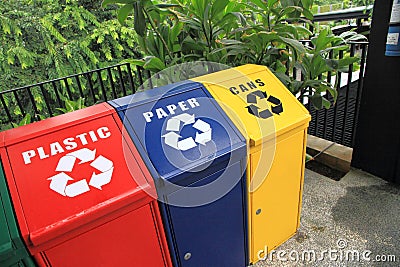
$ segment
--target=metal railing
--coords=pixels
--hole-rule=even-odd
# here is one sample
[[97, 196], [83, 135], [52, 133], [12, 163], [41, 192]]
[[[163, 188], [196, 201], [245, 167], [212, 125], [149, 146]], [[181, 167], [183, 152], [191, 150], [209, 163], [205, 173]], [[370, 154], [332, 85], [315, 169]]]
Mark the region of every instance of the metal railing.
[[[336, 21], [334, 22], [343, 21], [347, 21], [347, 25], [342, 25], [342, 27], [332, 28], [332, 30], [335, 34], [339, 34], [344, 31], [349, 31], [347, 30], [355, 29], [359, 33], [366, 31], [364, 30], [369, 30], [369, 26], [363, 25], [363, 22], [368, 20], [373, 8], [372, 4], [368, 6], [358, 7], [341, 10], [334, 11], [330, 12], [322, 13], [314, 15], [313, 21], [314, 23], [327, 22]], [[313, 27], [309, 30], [313, 32]], [[352, 23], [353, 20], [356, 23]]]
[[[344, 73], [338, 72], [336, 78], [331, 71], [326, 73], [325, 79], [332, 84], [336, 82], [337, 98], [335, 102], [331, 95], [327, 94], [325, 96], [331, 103], [331, 108], [317, 110], [310, 102], [308, 98], [304, 97], [300, 97], [300, 101], [304, 104], [309, 111], [312, 117], [308, 131], [309, 134], [328, 140], [350, 147], [354, 146], [355, 133], [359, 111], [359, 106], [362, 92], [368, 46], [368, 42], [354, 42], [350, 44], [350, 56], [358, 55], [359, 61], [349, 66], [349, 73]], [[344, 58], [343, 50], [339, 54], [339, 58]]]
[[0, 92], [0, 106], [1, 130], [18, 126], [23, 121], [28, 117], [30, 121], [38, 121], [46, 118], [55, 116], [75, 109], [74, 104], [79, 101], [83, 103], [83, 106], [90, 106], [105, 101], [135, 93], [137, 88], [150, 76], [150, 73], [138, 67], [133, 67], [128, 63], [117, 65], [68, 76], [35, 84], [4, 91]]
[[[358, 62], [349, 66], [349, 73], [338, 73], [337, 87], [338, 95], [335, 104], [331, 96], [326, 96], [333, 106], [329, 109], [316, 110], [306, 99], [300, 99], [310, 112], [312, 119], [307, 133], [328, 140], [350, 147], [354, 146], [356, 129], [363, 85], [368, 47], [368, 42], [354, 42], [350, 44], [350, 57], [355, 55], [360, 58]], [[345, 20], [350, 21], [346, 27], [341, 27], [332, 30], [335, 34], [339, 34], [343, 31], [354, 30], [360, 33], [369, 30], [369, 25], [364, 25], [363, 22], [368, 20], [374, 6], [371, 5], [366, 7], [360, 7], [318, 14], [314, 16], [313, 22], [341, 21]], [[332, 81], [332, 72], [327, 72], [326, 77], [327, 81]], [[339, 58], [343, 58], [343, 52], [339, 52]], [[355, 24], [349, 23], [355, 20]]]
[[[0, 92], [0, 101], [2, 108], [0, 112], [2, 130], [17, 126], [29, 114], [32, 121], [37, 121], [70, 111], [71, 101], [83, 100], [85, 107], [98, 103], [134, 93], [144, 81], [150, 77], [150, 73], [140, 68], [133, 67], [128, 63], [117, 65], [47, 81], [31, 85]], [[331, 72], [326, 72], [325, 79], [333, 84], [336, 77], [338, 95], [336, 103], [330, 95], [325, 95], [332, 105], [330, 109], [316, 110], [305, 96], [299, 99], [311, 113], [312, 117], [309, 128], [308, 133], [321, 138], [352, 147], [354, 143], [355, 132], [359, 110], [359, 106], [362, 89], [368, 43], [364, 42], [350, 44], [350, 57], [359, 54], [360, 60], [356, 65], [358, 70], [354, 71], [355, 65], [349, 65], [349, 73], [338, 73], [335, 78]], [[338, 58], [343, 58], [343, 52], [340, 52]]]
[[[0, 104], [2, 108], [0, 112], [0, 130], [18, 126], [22, 122], [29, 116], [31, 121], [37, 121], [73, 110], [74, 101], [82, 101], [86, 107], [104, 101], [135, 93], [138, 87], [143, 84], [144, 80], [150, 77], [150, 73], [141, 68], [132, 66], [126, 63], [74, 75], [0, 92]], [[362, 90], [368, 43], [364, 42], [350, 44], [350, 55], [354, 56], [357, 52], [361, 60], [349, 68], [349, 73], [337, 73], [337, 86], [338, 96], [335, 104], [331, 96], [326, 96], [333, 106], [329, 109], [316, 110], [310, 103], [307, 98], [299, 98], [310, 112], [312, 116], [308, 133], [353, 148], [361, 94]], [[316, 15], [314, 21], [321, 21], [347, 19], [357, 19], [357, 29], [361, 24], [361, 20], [367, 19], [371, 6], [366, 11], [356, 9], [351, 12], [335, 12]], [[329, 82], [334, 78], [332, 72], [327, 72], [325, 77]], [[343, 57], [343, 52], [340, 52], [339, 58]], [[354, 75], [358, 75], [358, 79], [355, 79]], [[292, 75], [297, 75], [295, 70]], [[354, 71], [357, 66], [358, 70]]]

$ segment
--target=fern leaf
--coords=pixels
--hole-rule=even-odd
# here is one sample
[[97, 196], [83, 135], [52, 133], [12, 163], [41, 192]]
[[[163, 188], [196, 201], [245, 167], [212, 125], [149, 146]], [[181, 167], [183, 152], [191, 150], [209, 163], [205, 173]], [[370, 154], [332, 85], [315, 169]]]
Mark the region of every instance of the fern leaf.
[[111, 48], [107, 45], [105, 45], [101, 48], [103, 49], [101, 49], [105, 56], [108, 61], [111, 61], [113, 59], [111, 51]]
[[81, 30], [83, 30], [85, 28], [86, 24], [85, 20], [83, 20], [80, 12], [79, 7], [78, 8], [74, 7], [71, 16], [72, 14], [72, 16], [78, 24], [78, 28]]
[[47, 29], [51, 34], [53, 36], [59, 41], [63, 43], [67, 42], [67, 41], [61, 34], [53, 25], [52, 23], [44, 18], [43, 18], [39, 21], [42, 23], [43, 27]]
[[0, 16], [0, 20], [3, 32], [6, 34], [11, 34], [11, 27], [10, 22], [8, 18], [3, 16]]
[[15, 53], [13, 49], [11, 49], [7, 51], [7, 61], [9, 65], [10, 65], [14, 64], [15, 60]]
[[99, 61], [96, 56], [88, 47], [89, 46], [86, 46], [83, 42], [80, 46], [81, 50], [83, 51], [93, 64], [97, 64]]
[[99, 21], [97, 20], [96, 16], [92, 14], [92, 13], [85, 9], [81, 9], [80, 12], [81, 10], [81, 16], [85, 19], [90, 22], [97, 27], [100, 27], [101, 25]]

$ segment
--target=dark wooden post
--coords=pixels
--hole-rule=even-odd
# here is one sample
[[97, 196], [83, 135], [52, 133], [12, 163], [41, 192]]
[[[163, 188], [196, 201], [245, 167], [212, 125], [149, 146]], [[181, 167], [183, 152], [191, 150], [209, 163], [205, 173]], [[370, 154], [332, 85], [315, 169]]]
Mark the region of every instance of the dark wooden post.
[[388, 181], [400, 184], [400, 57], [389, 56], [385, 56], [386, 41], [392, 4], [392, 0], [376, 0], [374, 5], [366, 72], [361, 100], [359, 117], [353, 154], [352, 166], [366, 171], [383, 178]]

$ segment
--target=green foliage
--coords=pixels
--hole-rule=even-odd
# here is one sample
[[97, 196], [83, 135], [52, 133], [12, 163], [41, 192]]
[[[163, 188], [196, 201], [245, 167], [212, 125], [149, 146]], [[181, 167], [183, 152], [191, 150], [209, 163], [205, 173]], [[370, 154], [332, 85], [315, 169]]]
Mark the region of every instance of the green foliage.
[[[305, 50], [297, 40], [312, 34], [305, 28], [296, 22], [304, 22], [309, 23], [312, 15], [308, 8], [312, 5], [312, 1], [307, 0], [281, 1], [271, 1], [267, 3], [260, 0], [247, 1], [215, 0], [207, 0], [187, 1], [171, 0], [170, 4], [161, 4], [155, 1], [113, 0], [104, 0], [103, 6], [113, 3], [121, 4], [119, 19], [125, 19], [129, 13], [134, 14], [135, 25], [141, 24], [136, 28], [141, 49], [148, 55], [156, 57], [164, 63], [158, 66], [167, 66], [183, 62], [197, 60], [208, 60], [233, 65], [242, 64], [248, 62], [269, 65], [275, 64], [276, 60], [286, 61], [289, 54], [282, 51], [289, 45], [291, 54], [295, 59]], [[135, 23], [138, 19], [137, 14], [144, 14], [144, 20], [139, 19], [142, 23]], [[278, 69], [282, 64], [276, 63]], [[141, 3], [137, 7], [134, 3]], [[302, 15], [306, 19], [299, 19]]]
[[307, 38], [312, 34], [302, 25], [297, 22], [311, 23], [312, 15], [308, 9], [311, 4], [311, 1], [274, 1], [266, 2], [258, 0], [254, 0], [247, 5], [250, 17], [254, 19], [249, 22], [249, 26], [244, 33], [238, 36], [234, 36], [236, 40], [222, 39], [223, 49], [227, 51], [225, 57], [228, 57], [227, 63], [234, 62], [239, 62], [235, 64], [250, 63], [260, 64], [268, 66], [275, 71], [282, 72], [286, 71], [286, 64], [290, 57], [295, 61], [304, 54], [305, 50], [303, 45], [297, 40]]
[[84, 98], [81, 97], [76, 100], [74, 100], [64, 99], [64, 102], [65, 108], [58, 108], [56, 109], [62, 113], [60, 114], [62, 114], [74, 111], [81, 109], [85, 107], [84, 102]]
[[125, 58], [140, 57], [135, 40], [135, 34], [129, 29], [134, 25], [129, 22], [125, 25], [121, 25], [114, 17], [116, 12], [116, 6], [112, 6], [104, 10], [100, 5], [102, 1], [72, 0], [61, 0], [57, 1], [47, 0], [14, 0], [14, 1], [0, 1], [0, 39], [2, 44], [0, 48], [0, 78], [3, 82], [0, 86], [0, 91], [55, 78], [61, 77], [117, 63]]
[[23, 126], [31, 123], [32, 122], [32, 118], [30, 114], [28, 112], [18, 124], [14, 123], [13, 122], [13, 127]]
[[[299, 40], [309, 38], [313, 34], [305, 27], [312, 24], [313, 16], [311, 10], [313, 0], [276, 0], [266, 1], [260, 0], [242, 1], [220, 0], [171, 0], [166, 4], [153, 0], [103, 0], [103, 6], [110, 4], [120, 4], [120, 9], [118, 15], [119, 20], [126, 22], [130, 20], [129, 14], [133, 14], [133, 18], [140, 46], [146, 55], [142, 60], [135, 60], [130, 62], [153, 71], [158, 71], [174, 64], [198, 60], [213, 61], [233, 66], [248, 63], [267, 65], [295, 95], [309, 97], [316, 108], [329, 108], [332, 104], [325, 98], [326, 92], [332, 96], [335, 102], [337, 96], [336, 87], [323, 79], [326, 72], [334, 73], [346, 70], [347, 66], [357, 61], [354, 57], [350, 58], [346, 52], [344, 58], [338, 59], [338, 51], [348, 51], [349, 47], [345, 40], [359, 38], [359, 35], [335, 36], [327, 29], [322, 29], [316, 36], [311, 39], [311, 47], [304, 46]], [[303, 77], [303, 81], [293, 78], [293, 72], [299, 68]]]
[[[133, 24], [128, 21], [122, 26], [115, 17], [118, 8], [114, 5], [105, 9], [101, 7], [101, 1], [77, 0], [13, 0], [13, 1], [0, 1], [0, 75], [0, 91], [6, 90], [87, 71], [116, 64], [126, 58], [136, 58], [141, 57], [141, 53], [137, 51], [137, 41], [135, 32], [131, 30]], [[10, 93], [4, 96], [6, 102], [10, 110], [11, 115], [24, 122], [49, 117], [49, 113], [41, 90], [36, 88], [31, 90], [36, 106], [35, 112], [27, 92], [19, 94], [19, 99], [26, 110], [32, 110], [31, 114], [23, 114]], [[70, 79], [63, 80], [58, 89], [62, 99], [66, 98], [67, 85], [74, 96], [79, 95], [75, 80]], [[46, 96], [52, 108], [58, 106], [57, 98], [53, 89], [47, 90]], [[61, 112], [73, 111], [75, 106], [79, 108], [79, 103], [65, 102], [65, 107], [57, 111]], [[88, 84], [82, 84], [83, 96], [88, 95]], [[101, 78], [104, 82], [110, 78], [105, 74]], [[90, 77], [95, 81], [98, 74], [94, 74]], [[6, 116], [3, 109], [1, 111], [2, 118]], [[85, 105], [90, 105], [95, 103], [89, 102]]]
[[[170, 0], [166, 2], [159, 0], [104, 0], [101, 6], [101, 1], [79, 0], [16, 0], [0, 2], [0, 77], [3, 81], [0, 87], [0, 91], [29, 84], [91, 70], [126, 61], [151, 71], [156, 72], [174, 64], [195, 61], [211, 61], [233, 66], [252, 63], [268, 66], [295, 95], [308, 97], [317, 108], [328, 107], [332, 104], [325, 98], [326, 92], [336, 99], [335, 85], [326, 81], [325, 74], [329, 70], [333, 75], [339, 71], [345, 71], [356, 59], [348, 56], [347, 40], [355, 40], [360, 37], [354, 33], [346, 33], [341, 36], [335, 36], [328, 30], [321, 29], [312, 39], [310, 46], [305, 46], [298, 40], [309, 39], [312, 34], [308, 29], [313, 17], [311, 10], [314, 0], [251, 0], [247, 1], [219, 0]], [[49, 98], [52, 105], [57, 105], [57, 100], [53, 90], [49, 90], [44, 97], [38, 87], [31, 92], [37, 108], [37, 113], [24, 114], [11, 98], [3, 100], [10, 105], [10, 111], [26, 122], [38, 117], [43, 118], [49, 115], [43, 97]], [[95, 96], [96, 100], [89, 101], [88, 83], [82, 84], [83, 98], [74, 102], [64, 101], [64, 107], [57, 110], [61, 112], [68, 112], [93, 103], [101, 98], [102, 92]], [[75, 80], [68, 78], [60, 82], [61, 99], [66, 99], [67, 87], [75, 97], [79, 95]], [[93, 81], [105, 81], [111, 78], [106, 74], [93, 73], [89, 78]], [[22, 105], [32, 106], [28, 95], [20, 96]], [[294, 69], [300, 69], [304, 80], [293, 79]], [[345, 58], [338, 59], [339, 50], [344, 52]], [[112, 72], [111, 79], [118, 79]]]
[[[120, 20], [125, 19], [129, 14], [133, 14], [134, 28], [138, 35], [138, 40], [141, 48], [146, 55], [158, 58], [158, 62], [157, 66], [161, 68], [178, 63], [195, 60], [205, 60], [218, 61], [223, 55], [223, 53], [217, 54], [210, 52], [222, 46], [219, 39], [229, 37], [235, 34], [233, 30], [246, 26], [247, 20], [241, 11], [245, 9], [245, 4], [227, 0], [219, 0], [181, 1], [173, 0], [168, 3], [146, 0], [137, 1], [133, 0], [104, 0], [103, 6], [110, 4], [122, 4], [118, 16]], [[154, 65], [155, 64], [151, 64], [153, 70]]]
[[346, 32], [339, 36], [333, 35], [329, 28], [323, 28], [315, 37], [311, 38], [311, 47], [306, 47], [306, 52], [301, 61], [295, 62], [295, 68], [300, 70], [303, 77], [302, 81], [293, 78], [285, 75], [284, 79], [289, 90], [295, 93], [300, 93], [300, 97], [309, 97], [314, 106], [318, 109], [323, 108], [330, 108], [331, 104], [327, 97], [324, 93], [326, 92], [331, 95], [334, 102], [336, 101], [337, 95], [336, 87], [337, 89], [337, 79], [335, 84], [331, 84], [330, 81], [326, 81], [326, 73], [330, 72], [334, 74], [338, 72], [348, 72], [349, 65], [356, 63], [359, 58], [346, 56], [342, 58], [338, 58], [339, 51], [344, 51], [348, 50], [347, 41], [365, 40], [365, 37], [359, 35], [354, 32]]

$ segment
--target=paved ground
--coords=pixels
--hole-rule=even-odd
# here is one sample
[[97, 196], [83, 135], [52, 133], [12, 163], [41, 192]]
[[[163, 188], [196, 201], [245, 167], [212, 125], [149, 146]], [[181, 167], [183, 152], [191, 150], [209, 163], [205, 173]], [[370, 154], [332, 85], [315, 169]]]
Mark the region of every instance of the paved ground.
[[[255, 267], [268, 266], [395, 266], [400, 266], [400, 187], [389, 184], [383, 180], [364, 172], [357, 170], [352, 170], [338, 182], [306, 169], [301, 224], [298, 234], [276, 249], [273, 257], [257, 263]], [[386, 262], [378, 262], [378, 260], [386, 260]], [[295, 258], [300, 258], [299, 262]]]

